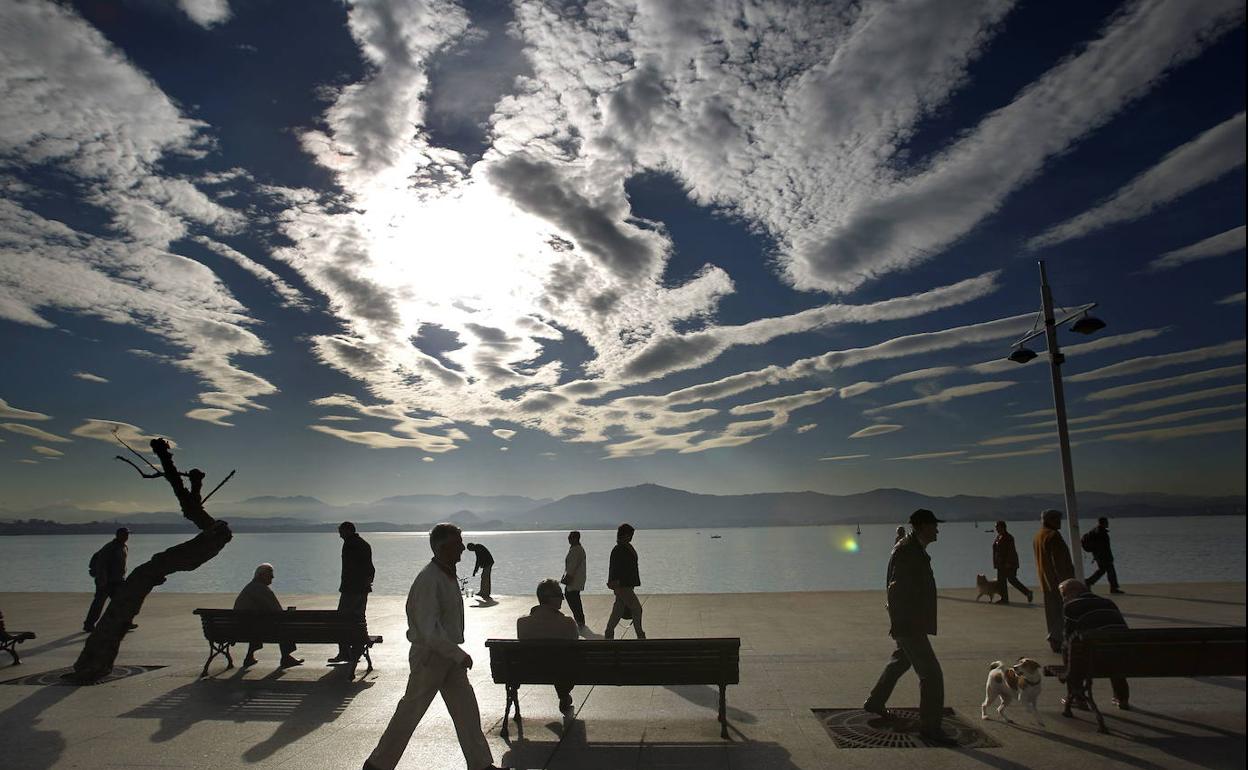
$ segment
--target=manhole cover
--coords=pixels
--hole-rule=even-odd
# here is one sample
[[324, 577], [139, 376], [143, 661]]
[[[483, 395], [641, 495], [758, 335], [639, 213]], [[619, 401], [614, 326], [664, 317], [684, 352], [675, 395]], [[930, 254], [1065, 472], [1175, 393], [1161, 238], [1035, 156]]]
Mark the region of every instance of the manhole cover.
[[[0, 684], [15, 685], [46, 686], [54, 685], [71, 686], [78, 686], [77, 682], [64, 678], [64, 675], [74, 672], [72, 667], [67, 667], [41, 673], [28, 675], [0, 682]], [[116, 665], [110, 674], [91, 684], [100, 684], [118, 680], [163, 668], [163, 665]]]
[[[917, 709], [889, 709], [892, 718], [885, 718], [857, 709], [812, 709], [839, 748], [925, 748], [930, 746], [919, 735], [919, 714]], [[942, 728], [948, 734], [956, 738], [960, 748], [994, 748], [1000, 744], [956, 715], [952, 708], [944, 708]]]

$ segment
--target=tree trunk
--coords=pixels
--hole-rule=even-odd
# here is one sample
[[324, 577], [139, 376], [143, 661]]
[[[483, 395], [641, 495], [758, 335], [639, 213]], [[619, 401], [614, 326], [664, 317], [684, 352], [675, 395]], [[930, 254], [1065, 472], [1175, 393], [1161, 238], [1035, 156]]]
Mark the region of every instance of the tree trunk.
[[192, 486], [187, 489], [174, 462], [167, 442], [162, 439], [153, 439], [150, 446], [161, 462], [162, 472], [155, 477], [163, 477], [170, 483], [183, 515], [202, 530], [195, 537], [160, 553], [131, 571], [89, 636], [69, 678], [80, 683], [96, 682], [112, 671], [122, 640], [150, 592], [172, 573], [194, 570], [217, 555], [233, 536], [227, 523], [215, 520], [205, 512], [201, 498], [203, 473], [195, 468], [185, 474]]

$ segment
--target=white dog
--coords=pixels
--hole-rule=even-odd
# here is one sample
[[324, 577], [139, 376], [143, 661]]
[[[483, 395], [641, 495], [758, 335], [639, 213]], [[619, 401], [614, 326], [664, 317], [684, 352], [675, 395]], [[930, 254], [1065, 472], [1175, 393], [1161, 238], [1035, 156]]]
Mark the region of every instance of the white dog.
[[991, 664], [985, 688], [985, 700], [981, 707], [981, 718], [985, 720], [989, 719], [987, 709], [997, 698], [1001, 700], [996, 712], [1007, 722], [1012, 722], [1005, 714], [1006, 707], [1015, 700], [1021, 702], [1026, 710], [1031, 712], [1040, 726], [1045, 726], [1037, 708], [1037, 703], [1041, 690], [1043, 678], [1041, 665], [1033, 659], [1022, 657], [1013, 667], [1005, 667], [1002, 662], [996, 661]]

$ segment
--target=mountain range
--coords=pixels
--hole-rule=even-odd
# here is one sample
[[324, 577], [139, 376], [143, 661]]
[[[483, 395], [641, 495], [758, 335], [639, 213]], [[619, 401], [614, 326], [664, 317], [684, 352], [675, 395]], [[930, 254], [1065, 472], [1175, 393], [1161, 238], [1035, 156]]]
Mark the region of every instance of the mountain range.
[[[693, 528], [841, 524], [902, 523], [915, 508], [929, 508], [948, 521], [979, 521], [1032, 519], [1046, 508], [1065, 508], [1061, 494], [1035, 494], [994, 497], [961, 495], [948, 497], [933, 496], [902, 489], [880, 489], [851, 495], [833, 495], [809, 491], [726, 495], [700, 494], [653, 484], [571, 495], [555, 500], [519, 496], [437, 495], [406, 495], [338, 506], [307, 496], [280, 497], [266, 496], [209, 506], [213, 515], [231, 521], [238, 531], [330, 530], [335, 523], [349, 519], [364, 529], [424, 529], [433, 522], [450, 519], [466, 529], [506, 530], [519, 529], [611, 529], [623, 520], [642, 528]], [[1123, 494], [1088, 491], [1079, 494], [1080, 518], [1197, 515], [1244, 515], [1244, 496], [1203, 497], [1152, 493]], [[181, 525], [181, 515], [169, 510], [120, 515], [82, 509], [52, 507], [24, 512], [22, 519], [38, 519], [48, 523], [122, 522], [148, 529]], [[0, 520], [17, 518], [16, 513], [0, 511]]]

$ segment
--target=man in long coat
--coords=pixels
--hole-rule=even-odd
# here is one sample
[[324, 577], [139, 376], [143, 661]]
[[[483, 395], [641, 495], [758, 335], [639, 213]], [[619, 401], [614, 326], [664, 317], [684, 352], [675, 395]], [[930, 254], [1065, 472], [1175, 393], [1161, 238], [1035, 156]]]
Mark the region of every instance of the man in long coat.
[[993, 565], [997, 572], [997, 579], [1001, 589], [1001, 598], [998, 603], [1009, 604], [1008, 584], [1012, 584], [1026, 596], [1029, 603], [1033, 601], [1033, 592], [1018, 579], [1019, 560], [1013, 536], [1008, 533], [1006, 522], [997, 520], [995, 527], [998, 536], [993, 543]]
[[1039, 581], [1043, 593], [1047, 633], [1046, 638], [1053, 652], [1061, 652], [1063, 639], [1063, 603], [1059, 588], [1063, 581], [1074, 577], [1074, 568], [1069, 549], [1060, 532], [1062, 512], [1054, 509], [1042, 512], [1042, 526], [1033, 541], [1033, 546]]

